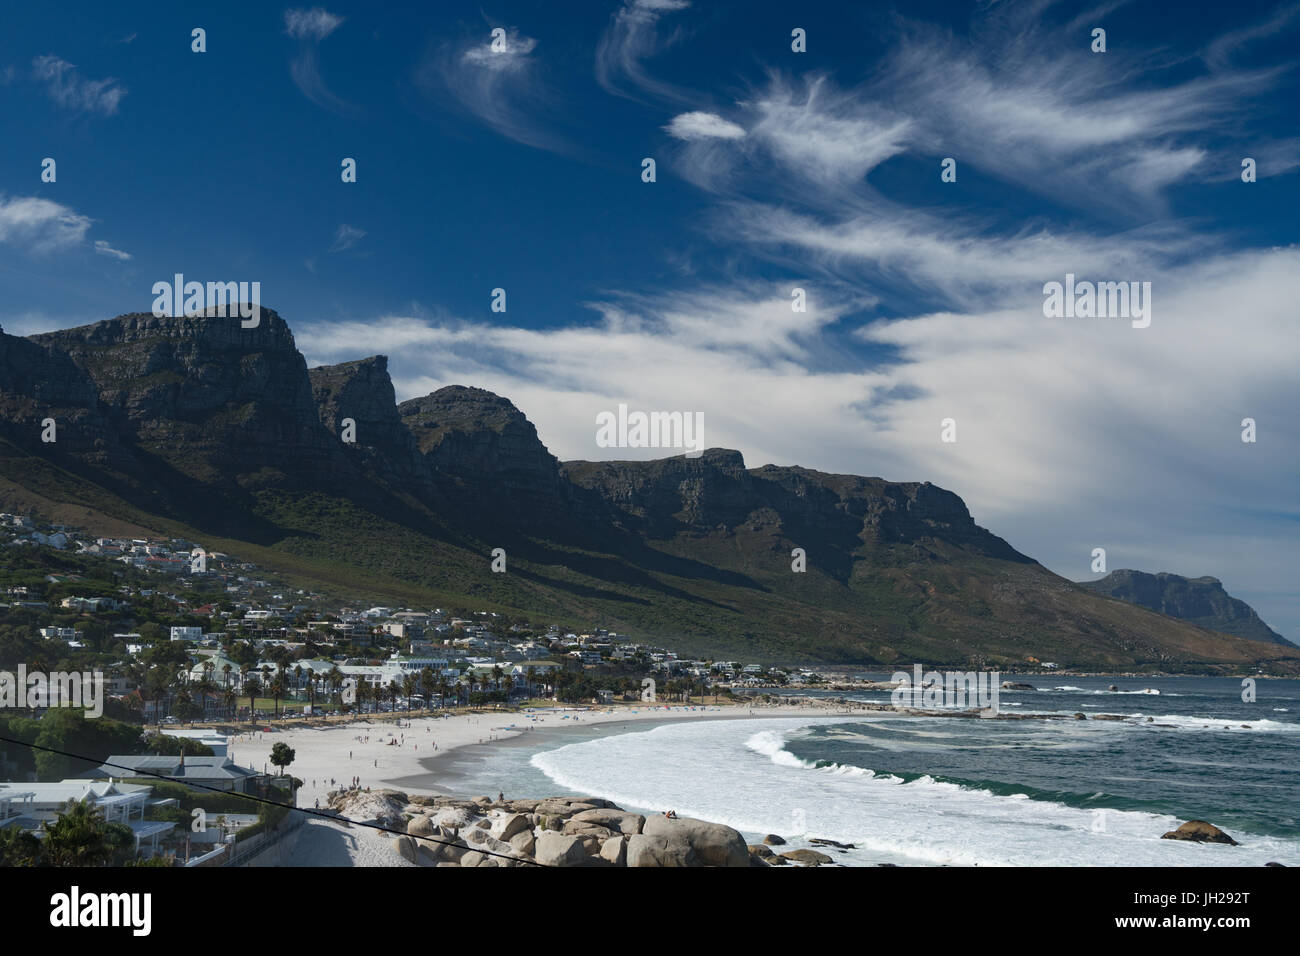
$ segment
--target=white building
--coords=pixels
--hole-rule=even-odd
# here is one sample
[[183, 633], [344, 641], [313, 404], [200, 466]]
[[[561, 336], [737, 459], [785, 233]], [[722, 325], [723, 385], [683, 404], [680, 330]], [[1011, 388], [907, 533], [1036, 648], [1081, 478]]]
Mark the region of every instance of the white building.
[[151, 786], [126, 784], [111, 778], [106, 780], [66, 779], [57, 783], [0, 783], [0, 820], [34, 831], [57, 819], [69, 801], [88, 803], [101, 812], [105, 821], [126, 824], [134, 834], [137, 853], [151, 857], [156, 850], [158, 839], [175, 828], [172, 822], [144, 821], [144, 813], [152, 792]]

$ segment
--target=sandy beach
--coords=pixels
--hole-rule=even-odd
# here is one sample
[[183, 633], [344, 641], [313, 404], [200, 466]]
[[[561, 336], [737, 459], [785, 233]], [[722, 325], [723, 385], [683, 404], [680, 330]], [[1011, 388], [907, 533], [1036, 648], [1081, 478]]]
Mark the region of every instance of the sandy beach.
[[[466, 780], [456, 756], [471, 751], [484, 755], [493, 744], [527, 745], [523, 738], [537, 731], [537, 747], [548, 746], [566, 732], [603, 726], [620, 733], [630, 724], [642, 724], [647, 729], [664, 721], [713, 721], [821, 715], [845, 712], [844, 708], [815, 703], [756, 705], [657, 705], [537, 708], [516, 712], [410, 717], [359, 720], [325, 726], [265, 727], [230, 737], [229, 753], [235, 762], [258, 769], [275, 770], [269, 763], [270, 748], [281, 741], [295, 750], [295, 759], [286, 771], [304, 782], [298, 797], [300, 807], [325, 806], [327, 793], [349, 785], [356, 776], [360, 787], [399, 789], [411, 795], [478, 796], [463, 790]], [[385, 833], [312, 817], [289, 838], [276, 859], [279, 866], [412, 866], [390, 851]]]
[[[448, 788], [461, 775], [448, 772], [445, 788], [439, 779], [439, 763], [461, 748], [510, 740], [543, 728], [551, 733], [608, 724], [612, 730], [633, 723], [672, 720], [730, 720], [761, 717], [804, 716], [844, 711], [816, 704], [686, 706], [662, 705], [539, 708], [516, 712], [486, 713], [447, 716], [419, 716], [355, 721], [326, 727], [264, 728], [230, 737], [230, 755], [237, 764], [274, 771], [268, 760], [273, 744], [284, 742], [295, 751], [295, 760], [286, 771], [304, 782], [299, 792], [299, 806], [323, 805], [328, 792], [349, 785], [356, 776], [361, 787], [402, 789], [412, 795], [450, 794], [471, 797], [479, 794], [457, 792]], [[412, 787], [412, 781], [427, 781], [429, 785]]]

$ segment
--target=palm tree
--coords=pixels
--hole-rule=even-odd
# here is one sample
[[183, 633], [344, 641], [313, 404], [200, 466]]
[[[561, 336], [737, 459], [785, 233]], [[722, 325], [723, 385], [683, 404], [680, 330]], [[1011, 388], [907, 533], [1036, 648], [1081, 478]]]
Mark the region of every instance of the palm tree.
[[285, 695], [286, 687], [286, 675], [284, 669], [280, 668], [276, 673], [271, 682], [269, 687], [274, 699], [274, 714], [278, 718], [280, 713], [279, 708], [279, 700]]
[[43, 845], [45, 861], [52, 866], [108, 866], [115, 855], [133, 844], [134, 839], [130, 828], [123, 824], [106, 822], [99, 810], [87, 802], [70, 800], [56, 820], [46, 824]]
[[233, 669], [231, 663], [227, 662], [222, 666], [223, 680], [223, 685], [227, 687], [229, 686], [230, 676]]
[[172, 690], [177, 682], [175, 675], [171, 674], [167, 667], [159, 666], [152, 666], [146, 671], [144, 682], [142, 686], [142, 696], [146, 694], [155, 700], [155, 716], [159, 725], [163, 722], [164, 710], [163, 701], [170, 698]]
[[434, 686], [439, 696], [439, 704], [441, 708], [447, 706], [446, 696], [450, 688], [450, 684], [445, 674], [439, 673], [435, 676], [434, 682]]
[[194, 686], [199, 695], [201, 712], [203, 719], [207, 716], [206, 702], [209, 694], [215, 692], [217, 688], [211, 676], [215, 668], [213, 661], [209, 660], [204, 662], [202, 670], [203, 676]]
[[420, 691], [424, 698], [424, 710], [430, 710], [435, 682], [431, 667], [426, 666], [419, 673], [417, 683]]
[[249, 674], [245, 679], [243, 685], [245, 694], [249, 697], [250, 703], [250, 723], [255, 722], [255, 707], [256, 697], [261, 689], [261, 683], [255, 674]]
[[406, 709], [409, 716], [411, 709], [411, 697], [416, 694], [419, 689], [419, 680], [415, 673], [407, 672], [402, 679], [402, 688], [407, 700], [407, 705]]

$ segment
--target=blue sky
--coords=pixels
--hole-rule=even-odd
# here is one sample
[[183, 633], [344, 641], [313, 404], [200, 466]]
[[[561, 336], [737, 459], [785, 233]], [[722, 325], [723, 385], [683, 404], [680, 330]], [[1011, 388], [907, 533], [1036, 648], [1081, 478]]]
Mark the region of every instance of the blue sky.
[[[515, 400], [560, 458], [612, 457], [594, 442], [594, 415], [617, 406], [704, 412], [706, 444], [740, 448], [751, 466], [772, 462], [941, 484], [963, 495], [977, 519], [1068, 578], [1089, 579], [1092, 548], [1106, 547], [1109, 566], [1217, 575], [1288, 637], [1300, 638], [1297, 546], [1296, 319], [1300, 4], [1205, 4], [1029, 3], [788, 4], [627, 0], [604, 4], [529, 3], [280, 7], [269, 5], [62, 4], [10, 10], [0, 41], [0, 325], [18, 335], [150, 309], [152, 284], [179, 272], [196, 279], [261, 281], [263, 302], [285, 316], [312, 364], [388, 353], [400, 399], [455, 382], [490, 388]], [[1154, 319], [1146, 330], [1116, 319], [1044, 319], [1041, 286], [1070, 272], [1094, 280], [1151, 281]], [[1241, 418], [1258, 420], [1258, 443], [1240, 442]], [[939, 443], [942, 418], [957, 419], [958, 442]], [[340, 182], [342, 158], [357, 159], [357, 183]], [[1256, 159], [1258, 181], [1241, 182], [1241, 158]], [[192, 28], [206, 29], [207, 53], [191, 52]], [[806, 289], [808, 312], [790, 310], [792, 288]], [[657, 182], [641, 182], [642, 158], [656, 159]], [[57, 160], [57, 182], [40, 181], [43, 158]], [[943, 158], [957, 160], [957, 182], [940, 181]], [[507, 290], [507, 312], [489, 311], [495, 287]], [[1093, 28], [1106, 29], [1106, 53], [1091, 52]], [[806, 30], [807, 52], [791, 51], [792, 29]], [[505, 31], [505, 52], [489, 47], [496, 28]]]

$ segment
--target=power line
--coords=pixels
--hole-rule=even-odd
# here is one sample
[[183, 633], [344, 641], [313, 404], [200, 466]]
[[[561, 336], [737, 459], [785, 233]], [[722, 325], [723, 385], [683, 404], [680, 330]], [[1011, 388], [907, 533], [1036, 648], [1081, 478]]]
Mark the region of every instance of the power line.
[[[417, 836], [379, 824], [355, 820], [339, 815], [333, 815], [311, 808], [291, 806], [251, 794], [222, 790], [216, 787], [193, 782], [184, 782], [183, 786], [199, 790], [205, 790], [224, 795], [233, 795], [253, 802], [276, 807], [283, 807], [293, 812], [298, 812], [335, 822], [341, 821], [350, 825], [370, 828], [401, 836], [409, 836], [414, 840], [422, 840], [432, 843], [460, 848], [458, 843], [426, 836]], [[164, 774], [128, 767], [70, 752], [0, 736], [0, 741], [71, 758], [127, 771], [134, 776], [155, 777], [166, 782], [179, 783], [175, 779]], [[474, 847], [473, 851], [481, 854], [535, 866], [546, 866], [536, 861], [510, 855], [491, 850]]]

